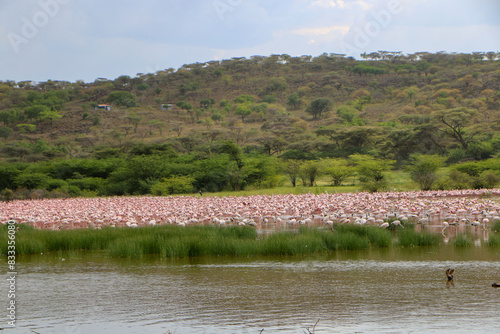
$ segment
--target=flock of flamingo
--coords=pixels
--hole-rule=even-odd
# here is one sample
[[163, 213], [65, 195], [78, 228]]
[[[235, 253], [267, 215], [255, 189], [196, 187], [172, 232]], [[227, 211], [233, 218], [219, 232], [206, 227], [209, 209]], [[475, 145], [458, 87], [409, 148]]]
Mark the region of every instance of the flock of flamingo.
[[292, 195], [260, 195], [241, 197], [232, 196], [226, 197], [196, 196], [144, 197], [82, 198], [27, 200], [19, 200], [0, 203], [0, 222], [4, 224], [11, 220], [37, 228], [57, 230], [66, 229], [116, 227], [136, 227], [169, 224], [174, 224], [183, 226], [201, 224], [253, 226], [258, 229], [285, 229], [301, 225], [320, 226], [331, 225], [335, 223], [346, 224], [375, 225], [384, 228], [392, 224], [404, 227], [405, 222], [411, 221], [418, 224], [442, 227], [443, 231], [450, 225], [470, 225], [487, 229], [488, 225], [500, 219], [500, 189], [484, 190], [425, 191], [368, 193], [363, 192], [351, 193], [332, 193]]

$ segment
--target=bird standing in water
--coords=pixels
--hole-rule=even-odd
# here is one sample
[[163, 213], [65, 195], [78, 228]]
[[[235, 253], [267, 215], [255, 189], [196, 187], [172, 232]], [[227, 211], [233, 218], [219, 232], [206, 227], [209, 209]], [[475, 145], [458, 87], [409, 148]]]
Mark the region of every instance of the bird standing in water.
[[453, 277], [454, 269], [450, 268], [449, 267], [446, 271], [446, 273], [448, 280], [449, 281], [453, 280]]

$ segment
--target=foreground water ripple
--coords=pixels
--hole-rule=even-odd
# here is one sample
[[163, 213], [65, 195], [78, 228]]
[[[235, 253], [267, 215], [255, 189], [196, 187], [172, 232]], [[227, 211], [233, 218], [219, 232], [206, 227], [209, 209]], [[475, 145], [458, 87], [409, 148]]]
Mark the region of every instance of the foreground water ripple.
[[[357, 252], [341, 252], [310, 257], [256, 258], [235, 259], [229, 258], [166, 261], [155, 258], [138, 260], [119, 260], [106, 258], [97, 254], [87, 254], [65, 258], [55, 255], [44, 255], [19, 258], [18, 272], [18, 327], [14, 329], [5, 328], [4, 333], [28, 333], [32, 330], [41, 333], [168, 333], [259, 333], [263, 328], [265, 333], [302, 333], [316, 324], [315, 333], [499, 333], [498, 308], [500, 301], [500, 290], [490, 287], [493, 282], [500, 282], [500, 250], [475, 247], [463, 250], [448, 246], [434, 248], [406, 250], [402, 249], [386, 249]], [[455, 280], [451, 283], [447, 281], [444, 271], [449, 267], [455, 268]]]

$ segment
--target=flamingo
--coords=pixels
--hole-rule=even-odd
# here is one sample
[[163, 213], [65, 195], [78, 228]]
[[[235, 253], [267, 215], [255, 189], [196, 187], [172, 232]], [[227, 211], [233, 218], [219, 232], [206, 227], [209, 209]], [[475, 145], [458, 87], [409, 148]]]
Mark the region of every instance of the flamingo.
[[404, 227], [399, 220], [396, 220], [391, 223], [396, 226], [400, 226], [401, 228], [405, 228]]
[[449, 228], [449, 223], [445, 221], [443, 223], [443, 228], [441, 232], [441, 233], [445, 233], [443, 232], [445, 231], [448, 226]]
[[235, 224], [245, 219], [247, 223], [253, 220], [258, 224], [262, 223], [279, 228], [288, 227], [295, 228], [295, 224], [289, 226], [286, 222], [321, 226], [321, 224], [337, 222], [343, 224], [362, 223], [380, 225], [384, 223], [383, 218], [389, 216], [399, 220], [399, 225], [403, 228], [402, 221], [407, 218], [426, 224], [441, 216], [449, 218], [448, 223], [450, 227], [455, 220], [464, 224], [470, 223], [467, 218], [474, 220], [473, 227], [482, 225], [485, 230], [490, 220], [499, 221], [500, 207], [499, 203], [500, 189], [488, 190], [488, 195], [494, 195], [486, 200], [481, 199], [486, 190], [391, 192], [370, 194], [362, 192], [354, 193], [283, 195], [262, 195], [242, 197], [233, 196], [225, 197], [198, 197], [188, 196], [166, 197], [135, 197], [89, 198], [22, 200], [7, 202], [0, 202], [0, 223], [13, 219], [40, 229], [53, 229], [102, 228], [106, 226], [125, 227], [135, 224], [139, 227], [150, 225], [176, 224], [180, 221], [190, 225], [205, 224], [223, 225], [231, 221]]

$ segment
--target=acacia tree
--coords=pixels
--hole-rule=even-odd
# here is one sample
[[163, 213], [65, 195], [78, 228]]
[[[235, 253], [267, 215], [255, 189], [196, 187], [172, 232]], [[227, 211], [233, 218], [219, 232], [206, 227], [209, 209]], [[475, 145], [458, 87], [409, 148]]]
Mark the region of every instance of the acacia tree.
[[244, 121], [246, 117], [250, 115], [252, 112], [252, 110], [246, 105], [241, 105], [237, 106], [234, 112], [234, 113], [242, 118], [242, 121]]
[[353, 168], [348, 165], [348, 161], [345, 159], [330, 159], [325, 161], [325, 174], [331, 177], [334, 186], [340, 186], [344, 180], [353, 174]]
[[304, 186], [308, 185], [312, 187], [314, 184], [316, 180], [321, 174], [321, 167], [318, 161], [306, 161], [308, 162], [304, 162], [300, 168], [300, 177], [302, 180]]
[[467, 108], [457, 108], [453, 109], [449, 109], [435, 112], [433, 115], [434, 120], [444, 125], [442, 129], [443, 133], [457, 141], [465, 151], [468, 147], [468, 146], [473, 140], [475, 133], [468, 128], [467, 127], [471, 121], [476, 112]]
[[301, 106], [303, 102], [302, 100], [297, 93], [293, 93], [288, 97], [287, 104], [288, 105], [294, 110], [297, 110]]
[[314, 119], [318, 119], [324, 114], [328, 112], [331, 108], [333, 104], [332, 101], [326, 98], [320, 98], [311, 102], [311, 104], [307, 107], [306, 112], [312, 115]]
[[285, 164], [283, 171], [286, 174], [292, 185], [294, 188], [296, 185], [297, 179], [299, 178], [301, 166], [301, 162], [296, 160], [287, 160]]

